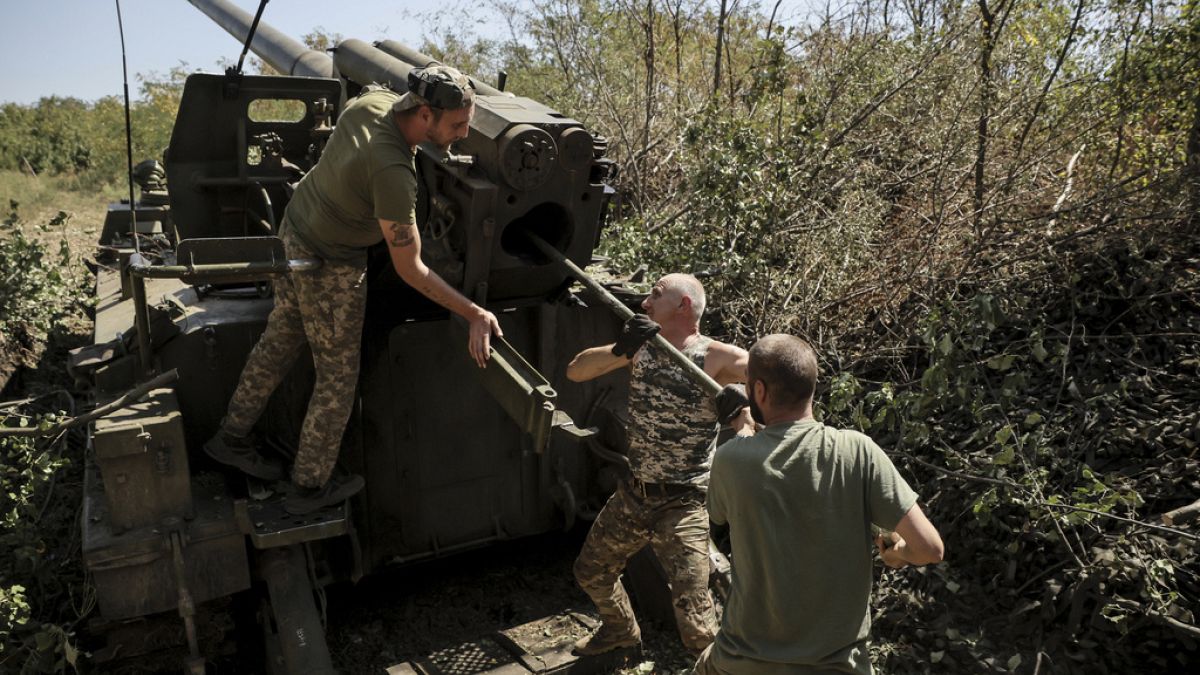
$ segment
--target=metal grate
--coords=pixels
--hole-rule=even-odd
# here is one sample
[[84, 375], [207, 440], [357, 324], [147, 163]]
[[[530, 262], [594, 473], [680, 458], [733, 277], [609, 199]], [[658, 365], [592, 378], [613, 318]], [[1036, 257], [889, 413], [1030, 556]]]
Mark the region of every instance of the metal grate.
[[428, 660], [436, 666], [438, 670], [447, 675], [472, 675], [490, 670], [512, 662], [512, 658], [506, 650], [488, 639], [483, 639], [465, 643], [429, 654]]

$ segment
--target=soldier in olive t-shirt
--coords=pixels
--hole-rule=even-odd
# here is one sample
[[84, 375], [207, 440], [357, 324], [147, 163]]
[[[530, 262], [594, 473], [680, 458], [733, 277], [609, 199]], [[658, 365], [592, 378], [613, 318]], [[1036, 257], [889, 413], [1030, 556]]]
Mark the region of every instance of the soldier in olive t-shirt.
[[748, 402], [755, 420], [766, 425], [753, 436], [732, 439], [717, 449], [712, 463], [707, 504], [712, 523], [729, 525], [732, 547], [732, 588], [715, 643], [697, 662], [696, 672], [771, 675], [810, 673], [872, 673], [867, 644], [870, 626], [869, 603], [872, 579], [872, 525], [899, 533], [875, 542], [885, 563], [894, 567], [938, 561], [943, 554], [940, 537], [921, 511], [915, 493], [880, 448], [863, 433], [832, 428], [812, 419], [812, 399], [817, 373], [815, 353], [802, 339], [776, 334], [759, 340], [748, 353]]
[[315, 379], [291, 472], [292, 486], [282, 505], [289, 514], [303, 515], [350, 498], [366, 484], [362, 476], [333, 474], [347, 421], [353, 407], [366, 302], [367, 248], [385, 240], [395, 272], [411, 287], [468, 322], [468, 351], [480, 367], [487, 365], [491, 335], [503, 335], [495, 315], [471, 301], [429, 269], [420, 258], [420, 236], [414, 208], [418, 188], [413, 147], [421, 143], [443, 149], [468, 135], [475, 101], [473, 86], [459, 71], [441, 65], [411, 70], [404, 95], [372, 86], [345, 106], [317, 164], [300, 182], [286, 209], [279, 233], [288, 259], [319, 259], [318, 269], [281, 276], [274, 282], [275, 302], [262, 337], [250, 354], [218, 432], [203, 446], [208, 456], [263, 480], [282, 480], [286, 475], [281, 462], [258, 453], [249, 435], [270, 398], [306, 345], [311, 348]]
[[858, 673], [871, 673], [866, 643], [870, 625], [868, 606], [872, 576], [871, 523], [890, 531], [917, 501], [917, 496], [874, 441], [858, 432], [834, 429], [810, 419], [768, 426], [750, 438], [733, 439], [720, 447], [714, 456], [708, 500], [710, 519], [717, 524], [729, 523], [734, 562], [733, 587], [713, 652], [713, 663], [732, 672], [796, 672], [780, 665], [820, 666]]
[[416, 223], [415, 208], [417, 184], [414, 154], [411, 147], [392, 120], [390, 112], [400, 95], [384, 88], [367, 92], [351, 101], [339, 119], [335, 131], [340, 137], [329, 143], [318, 164], [302, 180], [286, 211], [284, 229], [289, 228], [322, 259], [365, 263], [367, 248], [383, 240], [383, 234], [377, 220], [381, 219], [404, 223]]

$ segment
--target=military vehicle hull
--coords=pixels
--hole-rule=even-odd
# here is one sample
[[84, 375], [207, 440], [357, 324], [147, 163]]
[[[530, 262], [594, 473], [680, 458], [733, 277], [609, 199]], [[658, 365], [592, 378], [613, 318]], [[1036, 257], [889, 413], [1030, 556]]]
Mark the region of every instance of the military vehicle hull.
[[[351, 501], [302, 517], [289, 516], [281, 507], [286, 485], [260, 483], [213, 463], [200, 448], [216, 431], [248, 356], [272, 311], [271, 281], [283, 274], [302, 274], [320, 261], [288, 261], [276, 235], [295, 183], [315, 164], [347, 98], [380, 73], [404, 73], [411, 65], [355, 40], [338, 48], [361, 63], [339, 65], [340, 79], [311, 76], [325, 72], [324, 56], [276, 40], [260, 52], [291, 63], [307, 76], [192, 75], [187, 81], [166, 162], [169, 204], [138, 205], [111, 218], [101, 237], [113, 264], [98, 274], [95, 348], [75, 366], [90, 375], [97, 403], [107, 402], [155, 375], [178, 375], [137, 403], [97, 420], [92, 430], [83, 525], [84, 559], [96, 582], [100, 621], [108, 629], [165, 613], [178, 615], [191, 672], [204, 672], [199, 606], [218, 599], [257, 593], [263, 600], [269, 669], [289, 673], [334, 671], [321, 624], [318, 589], [381, 569], [562, 528], [593, 514], [616, 480], [612, 453], [593, 427], [615, 419], [626, 394], [620, 374], [583, 385], [565, 383], [565, 366], [580, 349], [613, 340], [621, 321], [585, 291], [572, 293], [570, 275], [524, 242], [533, 232], [579, 266], [589, 264], [603, 224], [611, 163], [603, 157], [604, 143], [580, 124], [537, 103], [483, 88], [469, 137], [455, 150], [473, 161], [453, 163], [433, 148], [419, 150], [419, 220], [427, 265], [498, 316], [504, 332], [484, 370], [468, 359], [463, 325], [405, 285], [393, 272], [382, 244], [369, 252], [368, 299], [356, 403], [342, 443], [338, 470], [364, 475], [367, 487]], [[278, 389], [255, 429], [266, 452], [294, 453], [313, 380], [311, 357], [304, 353]], [[245, 13], [222, 1], [192, 2], [235, 29], [249, 23]], [[264, 113], [263, 101], [291, 104], [295, 116], [282, 121]], [[109, 653], [137, 651], [132, 642]], [[561, 653], [556, 668], [570, 665]]]

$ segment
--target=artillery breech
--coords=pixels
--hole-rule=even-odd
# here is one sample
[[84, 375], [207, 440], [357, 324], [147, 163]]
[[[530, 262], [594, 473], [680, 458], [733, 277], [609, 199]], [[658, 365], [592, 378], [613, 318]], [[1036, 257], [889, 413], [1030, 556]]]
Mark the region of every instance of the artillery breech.
[[[566, 268], [574, 278], [598, 295], [602, 302], [611, 309], [625, 322], [635, 313], [559, 251], [539, 237], [531, 233], [525, 233], [530, 241], [548, 258]], [[721, 386], [702, 369], [661, 335], [655, 335], [652, 342], [667, 354], [669, 358], [684, 370], [692, 380], [708, 394], [714, 396], [721, 391]]]

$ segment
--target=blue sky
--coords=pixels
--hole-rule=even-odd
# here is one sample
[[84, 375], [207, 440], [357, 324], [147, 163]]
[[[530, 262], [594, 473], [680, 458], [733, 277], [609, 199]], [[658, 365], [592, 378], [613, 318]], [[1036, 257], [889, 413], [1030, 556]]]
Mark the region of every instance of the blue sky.
[[[115, 0], [0, 0], [0, 63], [5, 64], [0, 79], [0, 102], [33, 103], [47, 95], [72, 96], [86, 100], [122, 93], [121, 54]], [[262, 21], [297, 39], [316, 28], [368, 41], [390, 38], [418, 47], [427, 33], [421, 17], [440, 12], [434, 21], [447, 25], [456, 17], [464, 18], [458, 32], [498, 38], [508, 37], [507, 26], [485, 10], [488, 0], [269, 0]], [[124, 24], [131, 96], [139, 96], [137, 74], [165, 73], [184, 62], [190, 71], [219, 72], [222, 60], [235, 61], [241, 45], [186, 0], [121, 0]], [[801, 5], [821, 6], [822, 0], [783, 0], [781, 15], [795, 15]], [[253, 15], [258, 0], [231, 0], [233, 4]], [[739, 5], [766, 5], [768, 13], [775, 0], [740, 0]], [[710, 0], [714, 9], [719, 6], [718, 0]], [[523, 5], [531, 0], [514, 0]]]
[[[114, 0], [0, 0], [0, 63], [5, 64], [0, 79], [0, 102], [32, 103], [48, 95], [74, 96], [86, 100], [122, 93], [120, 40]], [[124, 24], [131, 96], [138, 96], [136, 73], [165, 73], [184, 61], [191, 70], [218, 71], [221, 59], [232, 61], [239, 55], [241, 45], [186, 0], [120, 0]], [[368, 40], [389, 38], [419, 46], [424, 32], [414, 14], [454, 4], [455, 0], [271, 0], [267, 5], [262, 21], [297, 39], [319, 26], [328, 32]], [[252, 14], [257, 8], [258, 0], [232, 0], [233, 4]], [[494, 25], [473, 23], [468, 26], [477, 35], [500, 29]]]

